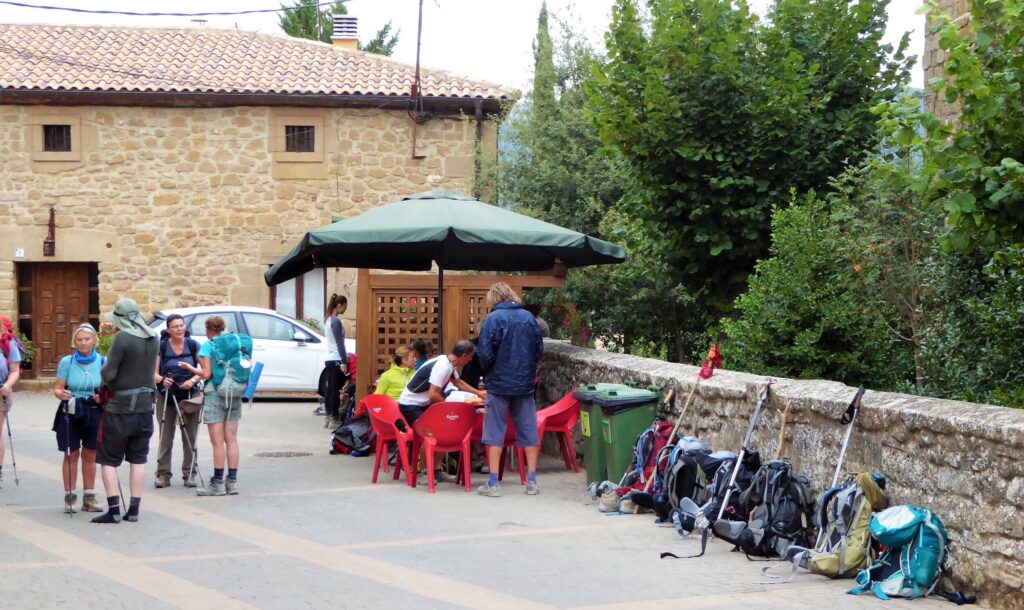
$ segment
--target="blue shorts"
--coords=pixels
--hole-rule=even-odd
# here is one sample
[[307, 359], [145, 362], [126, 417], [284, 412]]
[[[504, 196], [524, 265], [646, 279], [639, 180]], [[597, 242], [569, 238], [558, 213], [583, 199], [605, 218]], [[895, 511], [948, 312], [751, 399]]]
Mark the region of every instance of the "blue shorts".
[[56, 434], [56, 438], [59, 451], [63, 452], [68, 451], [75, 452], [81, 448], [96, 450], [98, 446], [98, 436], [102, 414], [100, 407], [87, 405], [86, 401], [79, 399], [78, 408], [83, 409], [81, 417], [69, 417], [66, 421], [62, 410], [59, 406], [56, 412], [52, 429]]
[[539, 446], [535, 400], [533, 394], [510, 396], [488, 393], [486, 402], [482, 438], [482, 444], [492, 446], [503, 446], [508, 425], [508, 415], [511, 414], [513, 427], [515, 428], [516, 446], [522, 448]]

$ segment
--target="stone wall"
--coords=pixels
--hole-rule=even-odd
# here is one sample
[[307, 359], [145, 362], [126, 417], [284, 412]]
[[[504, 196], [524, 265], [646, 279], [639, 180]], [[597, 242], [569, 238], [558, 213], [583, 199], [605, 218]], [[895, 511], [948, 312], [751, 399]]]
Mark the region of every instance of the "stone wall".
[[[908, 503], [932, 508], [949, 528], [952, 540], [951, 566], [956, 587], [975, 593], [989, 607], [1017, 610], [1024, 609], [1024, 416], [1021, 410], [898, 394], [867, 391], [846, 456], [845, 470], [881, 472], [888, 478], [888, 495], [893, 504]], [[781, 455], [791, 460], [797, 471], [810, 477], [820, 492], [831, 480], [846, 429], [837, 422], [857, 390], [836, 382], [777, 379], [754, 436], [754, 444], [767, 460], [777, 455], [781, 408], [791, 403]], [[676, 412], [681, 409], [697, 378], [697, 367], [581, 348], [548, 339], [541, 367], [542, 405], [552, 402], [579, 384], [629, 381], [677, 388]], [[699, 384], [682, 430], [708, 440], [715, 449], [738, 450], [765, 377], [718, 370], [712, 378]]]
[[[275, 117], [291, 111], [261, 107], [191, 108], [84, 107], [55, 109], [26, 106], [0, 106], [0, 297], [0, 312], [15, 313], [16, 299], [13, 274], [16, 262], [99, 262], [100, 310], [109, 311], [117, 297], [136, 298], [144, 312], [179, 306], [218, 304], [269, 305], [269, 291], [261, 274], [306, 231], [330, 223], [332, 216], [351, 216], [406, 194], [441, 188], [471, 191], [476, 123], [456, 118], [433, 120], [417, 128], [417, 152], [425, 158], [411, 158], [412, 122], [405, 112], [370, 109], [298, 109], [290, 114], [319, 116], [325, 157], [316, 172], [293, 172], [276, 160], [271, 130]], [[60, 164], [33, 161], [30, 125], [40, 112], [73, 114], [84, 145], [80, 162]], [[355, 270], [328, 274], [328, 290], [349, 295], [349, 318], [355, 317]], [[41, 256], [50, 205], [56, 208], [56, 257]], [[485, 123], [485, 145], [495, 148], [495, 126]], [[24, 248], [25, 257], [14, 259], [14, 248]], [[290, 164], [293, 168], [317, 164]]]

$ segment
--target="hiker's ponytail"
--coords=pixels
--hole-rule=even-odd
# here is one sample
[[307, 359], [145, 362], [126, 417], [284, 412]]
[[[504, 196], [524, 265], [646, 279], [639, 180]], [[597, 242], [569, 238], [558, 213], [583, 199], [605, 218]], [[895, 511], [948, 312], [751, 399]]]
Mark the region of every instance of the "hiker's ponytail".
[[325, 319], [330, 318], [334, 313], [335, 309], [339, 306], [347, 305], [347, 297], [333, 293], [331, 294], [325, 313]]

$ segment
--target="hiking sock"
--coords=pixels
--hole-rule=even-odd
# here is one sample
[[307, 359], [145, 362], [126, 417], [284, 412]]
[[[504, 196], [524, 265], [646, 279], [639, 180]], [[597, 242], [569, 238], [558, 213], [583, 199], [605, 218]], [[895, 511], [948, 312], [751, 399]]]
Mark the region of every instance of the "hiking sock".
[[489, 475], [488, 486], [494, 487], [493, 486], [498, 486], [498, 474], [493, 472], [492, 471]]
[[119, 496], [107, 496], [108, 507], [108, 511], [105, 513], [92, 519], [91, 523], [120, 523], [121, 519], [119, 500]]
[[223, 481], [224, 475], [224, 468], [215, 468], [214, 471], [213, 479], [217, 480], [218, 481]]
[[237, 481], [237, 473], [238, 469], [236, 468], [229, 468], [228, 471], [227, 478], [228, 478], [234, 481]]
[[129, 522], [138, 522], [139, 508], [141, 501], [141, 497], [131, 497], [129, 507], [125, 516], [125, 520]]
[[529, 482], [536, 483], [536, 472], [534, 471], [532, 472], [527, 472], [527, 481]]

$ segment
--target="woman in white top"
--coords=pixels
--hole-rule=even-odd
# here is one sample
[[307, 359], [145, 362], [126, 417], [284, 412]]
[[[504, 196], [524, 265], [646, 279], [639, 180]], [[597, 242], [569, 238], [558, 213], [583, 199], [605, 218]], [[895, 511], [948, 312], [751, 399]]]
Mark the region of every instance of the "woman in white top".
[[324, 323], [328, 352], [328, 356], [325, 362], [326, 379], [325, 402], [326, 415], [325, 420], [325, 428], [336, 429], [340, 424], [340, 411], [341, 403], [340, 394], [348, 368], [348, 356], [345, 349], [345, 330], [340, 318], [347, 309], [347, 297], [332, 294], [328, 304]]

